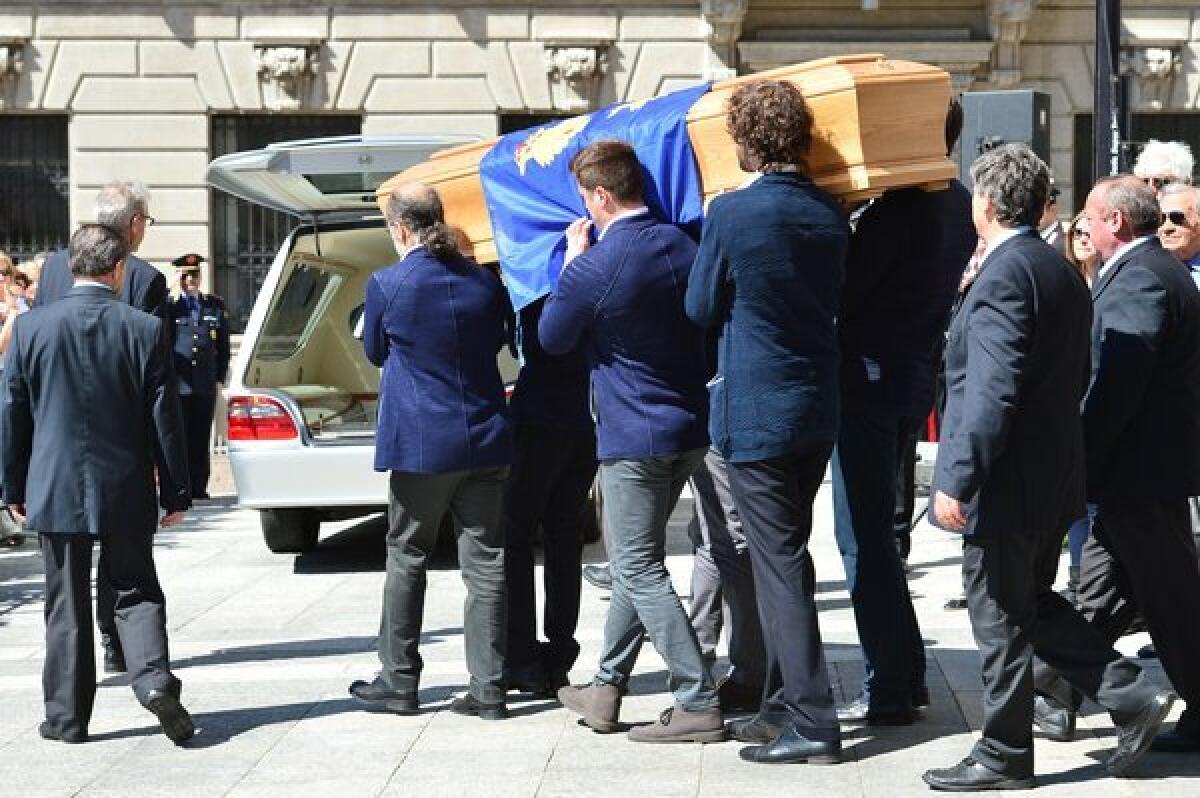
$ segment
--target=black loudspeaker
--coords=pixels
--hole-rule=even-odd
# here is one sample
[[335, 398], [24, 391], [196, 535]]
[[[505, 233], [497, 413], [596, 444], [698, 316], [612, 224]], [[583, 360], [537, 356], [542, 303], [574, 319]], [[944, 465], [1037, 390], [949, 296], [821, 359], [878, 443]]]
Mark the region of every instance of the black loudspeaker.
[[1030, 90], [1008, 90], [963, 93], [961, 101], [964, 114], [964, 126], [960, 141], [959, 160], [961, 180], [970, 188], [970, 166], [984, 152], [1007, 143], [1021, 142], [1027, 145], [1048, 164], [1050, 160], [1050, 97], [1047, 93]]

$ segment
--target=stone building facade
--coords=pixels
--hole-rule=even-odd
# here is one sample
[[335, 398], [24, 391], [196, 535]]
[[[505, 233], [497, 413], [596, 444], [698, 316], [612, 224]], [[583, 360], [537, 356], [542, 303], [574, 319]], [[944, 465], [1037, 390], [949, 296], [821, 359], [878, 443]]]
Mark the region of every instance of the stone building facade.
[[[875, 51], [941, 65], [952, 73], [956, 89], [1030, 87], [1052, 95], [1052, 163], [1070, 208], [1077, 115], [1091, 112], [1094, 2], [1063, 0], [659, 0], [651, 3], [605, 0], [516, 3], [511, 0], [450, 0], [437, 6], [379, 0], [253, 0], [249, 2], [182, 0], [87, 2], [60, 0], [6, 0], [0, 7], [0, 127], [6, 115], [63, 115], [68, 129], [65, 184], [71, 224], [88, 219], [96, 187], [115, 176], [142, 179], [152, 190], [157, 223], [148, 234], [142, 253], [160, 266], [183, 252], [211, 253], [213, 203], [202, 177], [213, 150], [213, 119], [221, 115], [360, 115], [363, 134], [446, 131], [493, 135], [507, 116], [570, 114], [619, 100], [644, 98], [688, 84], [839, 53]], [[1139, 108], [1154, 114], [1195, 112], [1200, 101], [1200, 7], [1189, 0], [1124, 0], [1124, 53]]]

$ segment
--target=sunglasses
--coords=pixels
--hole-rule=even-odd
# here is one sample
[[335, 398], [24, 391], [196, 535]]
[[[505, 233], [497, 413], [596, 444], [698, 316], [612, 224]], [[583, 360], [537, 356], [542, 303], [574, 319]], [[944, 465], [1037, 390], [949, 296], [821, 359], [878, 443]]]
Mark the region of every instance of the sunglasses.
[[1147, 186], [1152, 187], [1157, 190], [1160, 190], [1171, 183], [1175, 182], [1173, 178], [1167, 177], [1145, 177], [1143, 180]]
[[1082, 228], [1076, 228], [1071, 231], [1072, 238], [1079, 239], [1087, 238], [1090, 239], [1090, 231], [1086, 229]]
[[1184, 227], [1190, 227], [1186, 214], [1182, 211], [1178, 210], [1174, 210], [1163, 213], [1162, 220], [1160, 226], [1169, 221], [1172, 225]]

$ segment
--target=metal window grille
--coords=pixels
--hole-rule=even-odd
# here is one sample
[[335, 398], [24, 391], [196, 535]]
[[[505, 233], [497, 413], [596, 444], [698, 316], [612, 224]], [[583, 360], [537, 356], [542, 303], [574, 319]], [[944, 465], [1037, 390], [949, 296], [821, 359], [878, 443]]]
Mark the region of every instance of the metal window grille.
[[0, 114], [0, 249], [16, 260], [28, 259], [41, 252], [48, 252], [65, 246], [70, 233], [69, 208], [67, 119], [65, 115], [16, 115]]
[[[224, 298], [233, 332], [243, 331], [256, 297], [277, 250], [297, 221], [286, 214], [270, 210], [232, 197], [222, 192], [210, 189], [212, 245], [215, 292]], [[215, 115], [211, 119], [211, 140], [212, 158], [238, 151], [260, 149], [274, 142], [361, 133], [361, 117], [356, 115]]]

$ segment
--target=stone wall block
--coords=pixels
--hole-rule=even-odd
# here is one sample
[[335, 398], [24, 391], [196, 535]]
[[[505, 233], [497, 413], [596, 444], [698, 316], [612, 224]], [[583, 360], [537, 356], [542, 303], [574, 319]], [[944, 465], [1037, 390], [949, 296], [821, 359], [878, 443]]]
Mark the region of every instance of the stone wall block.
[[1048, 43], [1066, 43], [1070, 42], [1093, 43], [1095, 34], [1095, 10], [1086, 8], [1074, 9], [1059, 8], [1052, 11], [1038, 7], [1027, 28], [1024, 44], [1041, 42]]
[[101, 13], [83, 13], [79, 8], [43, 6], [35, 18], [36, 34], [39, 38], [70, 39], [172, 39], [180, 37], [161, 10], [150, 7], [114, 7], [104, 2]]
[[1191, 12], [1185, 8], [1167, 9], [1142, 9], [1130, 8], [1130, 3], [1123, 4], [1121, 13], [1123, 33], [1131, 38], [1145, 40], [1168, 40], [1187, 41], [1191, 36]]
[[554, 108], [545, 63], [545, 50], [541, 42], [514, 42], [509, 45], [509, 52], [525, 107], [532, 110], [548, 110]]
[[[207, 256], [209, 252], [209, 228], [206, 222], [197, 224], [166, 224], [156, 225], [148, 229], [144, 240], [138, 251], [138, 256], [154, 263], [164, 270], [168, 275], [169, 284], [174, 282], [173, 269], [168, 268], [171, 260], [185, 253], [194, 252]], [[153, 187], [151, 189], [153, 202]]]
[[256, 68], [254, 45], [248, 41], [222, 41], [217, 43], [217, 49], [227, 84], [231, 92], [234, 107], [240, 110], [262, 110], [263, 104]]
[[619, 39], [624, 40], [704, 40], [707, 34], [706, 25], [698, 9], [665, 10], [647, 9], [643, 10], [626, 10], [620, 18]]
[[514, 65], [510, 56], [508, 43], [502, 42], [493, 42], [488, 45], [486, 56], [486, 80], [498, 109], [507, 110], [524, 110], [525, 106]]
[[399, 77], [422, 76], [430, 74], [431, 69], [430, 46], [426, 43], [397, 43], [359, 42], [354, 46], [336, 102], [336, 108], [347, 110], [361, 109], [374, 81], [381, 77]]
[[[209, 213], [209, 191], [205, 188], [150, 188], [150, 212], [157, 221], [156, 225], [181, 224], [195, 224], [207, 222]], [[71, 218], [80, 222], [94, 220], [94, 205], [98, 187], [88, 187], [75, 189], [71, 195]]]
[[[688, 85], [693, 85], [701, 80], [703, 69], [703, 51], [692, 44], [679, 44], [647, 42], [643, 44], [626, 95], [626, 99], [637, 100], [659, 96], [668, 84], [668, 79], [682, 79]], [[678, 85], [678, 81], [672, 80], [669, 85]]]
[[208, 107], [201, 94], [194, 78], [117, 78], [88, 76], [82, 79], [71, 106], [73, 110], [85, 112], [204, 112]]
[[432, 74], [437, 77], [478, 76], [487, 74], [488, 60], [486, 46], [473, 42], [433, 42], [432, 47]]
[[628, 90], [642, 46], [640, 42], [621, 41], [614, 44], [608, 48], [608, 68], [600, 85], [597, 102], [601, 106], [626, 100], [628, 96]]
[[[72, 151], [70, 167], [72, 184], [82, 189], [97, 188], [114, 179], [140, 180], [148, 186], [153, 194], [155, 188], [168, 186], [191, 187], [204, 185], [204, 175], [209, 159], [206, 151], [173, 152], [142, 151], [112, 152]], [[72, 137], [75, 128], [72, 123]]]
[[282, 13], [276, 14], [253, 13], [244, 15], [241, 20], [241, 38], [254, 41], [324, 41], [330, 37], [330, 27], [329, 12], [327, 8], [316, 7], [310, 13], [302, 15]]
[[449, 133], [471, 135], [487, 138], [494, 136], [498, 131], [496, 114], [382, 114], [368, 114], [363, 121], [363, 136], [382, 136], [392, 134], [444, 134]]
[[529, 39], [530, 30], [529, 13], [522, 11], [487, 11], [485, 19], [485, 36], [488, 41]]
[[327, 42], [322, 48], [318, 75], [313, 86], [312, 107], [330, 110], [336, 108], [337, 99], [340, 95], [343, 83], [347, 74], [354, 47], [354, 42]]
[[430, 112], [495, 112], [495, 102], [484, 78], [406, 78], [378, 77], [366, 97], [365, 108], [366, 113], [410, 111], [415, 113]]
[[77, 114], [71, 124], [71, 143], [74, 150], [207, 150], [209, 132], [207, 115], [160, 114], [154, 115]]
[[332, 39], [418, 39], [423, 40], [481, 38], [485, 30], [484, 11], [465, 9], [454, 14], [440, 9], [413, 9], [400, 13], [383, 14], [375, 13], [356, 13], [352, 10], [340, 9], [332, 18]]
[[194, 76], [206, 103], [211, 109], [228, 110], [236, 107], [214, 41], [198, 42], [142, 42], [140, 46], [142, 74], [155, 76], [184, 75]]
[[618, 36], [618, 16], [614, 9], [612, 13], [602, 14], [583, 12], [560, 12], [538, 13], [533, 18], [532, 30], [534, 39], [540, 41], [572, 39], [599, 40], [616, 40]]
[[0, 12], [0, 38], [31, 39], [34, 33], [33, 20], [33, 8], [27, 5], [12, 6], [5, 2], [4, 7]]
[[132, 41], [120, 42], [81, 42], [70, 41], [60, 43], [47, 84], [42, 106], [47, 109], [64, 110], [70, 106], [84, 77], [88, 75], [104, 75], [115, 76], [136, 74], [137, 64], [136, 44]]

